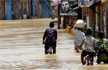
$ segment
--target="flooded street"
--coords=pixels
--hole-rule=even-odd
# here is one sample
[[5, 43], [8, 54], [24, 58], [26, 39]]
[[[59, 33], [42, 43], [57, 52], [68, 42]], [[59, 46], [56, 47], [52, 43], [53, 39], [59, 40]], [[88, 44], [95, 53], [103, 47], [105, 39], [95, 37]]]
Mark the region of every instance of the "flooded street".
[[[26, 20], [22, 20], [4, 21], [5, 20], [0, 21], [0, 70], [40, 70], [48, 69], [69, 70], [104, 70], [108, 70], [108, 65], [106, 64], [107, 65], [102, 64], [98, 65], [96, 62], [96, 56], [94, 62], [94, 66], [86, 66], [88, 65], [83, 66], [81, 63], [80, 58], [81, 53], [75, 53], [74, 50], [73, 40], [73, 36], [70, 35], [65, 33], [65, 29], [59, 29], [58, 32], [57, 49], [57, 53], [53, 55], [47, 54], [49, 55], [45, 55], [44, 52], [44, 45], [42, 44], [42, 40], [43, 34], [46, 28], [50, 27], [49, 26], [50, 21], [53, 21], [50, 19], [30, 19]], [[57, 28], [57, 24], [55, 24], [55, 28]], [[56, 20], [57, 19], [53, 20], [56, 21]]]

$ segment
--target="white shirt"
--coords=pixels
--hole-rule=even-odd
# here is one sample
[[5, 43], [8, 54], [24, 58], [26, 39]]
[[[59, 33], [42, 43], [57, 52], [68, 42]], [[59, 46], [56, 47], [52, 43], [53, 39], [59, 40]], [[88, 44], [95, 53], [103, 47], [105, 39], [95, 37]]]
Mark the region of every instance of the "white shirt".
[[83, 38], [85, 45], [85, 49], [83, 49], [87, 52], [94, 52], [95, 39], [94, 37], [90, 36], [86, 36], [85, 38], [84, 36], [84, 40]]
[[79, 30], [75, 30], [73, 27], [71, 30], [75, 35], [74, 40], [74, 42], [78, 42], [78, 46], [80, 46], [84, 37], [85, 37], [85, 34]]

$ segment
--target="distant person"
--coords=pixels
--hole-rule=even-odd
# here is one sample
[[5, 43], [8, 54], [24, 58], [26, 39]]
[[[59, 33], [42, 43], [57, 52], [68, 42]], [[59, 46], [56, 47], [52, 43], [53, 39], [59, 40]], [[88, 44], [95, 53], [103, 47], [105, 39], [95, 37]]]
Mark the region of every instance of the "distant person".
[[55, 11], [53, 10], [51, 13], [51, 18], [54, 19], [55, 19], [56, 15]]
[[[82, 29], [77, 27], [78, 30], [76, 30], [72, 27], [77, 23], [75, 22], [74, 22], [71, 28], [71, 30], [75, 35], [74, 40], [75, 50], [78, 50], [75, 52], [79, 52], [79, 48], [78, 48], [81, 44], [82, 41], [85, 36], [85, 34], [80, 30]], [[81, 48], [80, 47], [80, 49], [81, 49]]]
[[57, 34], [57, 29], [54, 28], [54, 22], [50, 22], [49, 27], [51, 27], [46, 29], [44, 34], [43, 37], [43, 44], [45, 44], [45, 48], [44, 46], [45, 50], [45, 54], [46, 54], [50, 53], [48, 52], [49, 46], [53, 46], [53, 54], [56, 54], [56, 48]]
[[104, 38], [104, 32], [103, 31], [99, 31], [98, 34], [98, 40], [96, 42], [96, 47], [95, 56], [97, 53], [97, 62], [99, 65], [102, 60], [104, 63], [108, 63], [108, 39]]
[[88, 56], [87, 55], [93, 59], [90, 61], [92, 63], [89, 65], [93, 65], [94, 58], [95, 52], [94, 54], [95, 48], [95, 38], [91, 36], [92, 34], [92, 30], [91, 29], [87, 29], [86, 34], [88, 36], [85, 36], [80, 46], [83, 46], [81, 45], [85, 44], [85, 47], [83, 51], [82, 50], [81, 59], [82, 65], [85, 65], [86, 63], [84, 59], [84, 57]]

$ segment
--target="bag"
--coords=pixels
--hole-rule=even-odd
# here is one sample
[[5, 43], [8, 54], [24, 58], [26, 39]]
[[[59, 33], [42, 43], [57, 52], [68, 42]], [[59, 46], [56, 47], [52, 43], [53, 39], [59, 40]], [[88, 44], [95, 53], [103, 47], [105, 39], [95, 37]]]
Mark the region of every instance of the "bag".
[[105, 43], [106, 43], [106, 39], [104, 37], [103, 42], [102, 44], [99, 38], [99, 41], [98, 39], [99, 45], [98, 50], [99, 60], [104, 61], [108, 59], [107, 55], [108, 49]]
[[100, 61], [104, 61], [108, 59], [108, 56], [107, 58], [106, 54], [100, 54], [99, 59]]
[[65, 33], [71, 34], [71, 35], [75, 36], [75, 34], [70, 30], [71, 26], [67, 26], [66, 31], [65, 29]]

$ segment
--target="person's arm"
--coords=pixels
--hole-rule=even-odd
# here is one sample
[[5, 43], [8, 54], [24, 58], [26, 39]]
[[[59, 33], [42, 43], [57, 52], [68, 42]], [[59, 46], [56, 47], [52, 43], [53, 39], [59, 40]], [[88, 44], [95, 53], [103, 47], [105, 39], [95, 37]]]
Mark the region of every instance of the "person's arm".
[[97, 48], [95, 46], [95, 39], [94, 42], [93, 47], [95, 51], [95, 56], [96, 58]]
[[42, 44], [44, 44], [45, 39], [44, 38]]
[[70, 29], [72, 29], [76, 23], [77, 22], [74, 22], [71, 27]]
[[84, 39], [81, 44], [77, 49], [77, 52], [79, 52], [79, 50], [82, 46], [84, 42]]
[[94, 50], [96, 49], [95, 44], [95, 39], [94, 42], [93, 46]]
[[96, 47], [95, 50], [95, 58], [97, 55], [96, 56], [97, 52], [98, 47]]
[[57, 29], [55, 32], [55, 40], [57, 41], [58, 34], [57, 33]]
[[80, 49], [84, 43], [84, 39], [79, 47]]
[[46, 35], [47, 34], [47, 30], [46, 30], [43, 36], [43, 40], [42, 44], [44, 44]]
[[95, 46], [96, 44], [95, 49], [95, 58], [97, 53], [98, 47], [99, 46], [97, 40], [96, 42]]
[[77, 22], [74, 22], [71, 27], [70, 29], [72, 32], [72, 33], [76, 34], [77, 32], [78, 31], [73, 28], [76, 23]]

